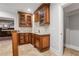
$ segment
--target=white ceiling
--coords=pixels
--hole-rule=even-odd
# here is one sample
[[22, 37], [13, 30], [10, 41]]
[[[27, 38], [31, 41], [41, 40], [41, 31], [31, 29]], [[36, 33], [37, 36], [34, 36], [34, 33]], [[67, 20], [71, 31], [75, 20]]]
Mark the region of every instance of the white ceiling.
[[64, 11], [68, 13], [71, 12], [72, 12], [79, 9], [79, 3], [73, 3], [68, 6], [64, 8]]
[[42, 3], [0, 3], [0, 10], [9, 12], [14, 13], [12, 12], [22, 11], [27, 12], [28, 7], [31, 11], [32, 14], [41, 4]]
[[64, 13], [65, 11], [64, 15], [65, 13], [68, 17], [69, 16], [79, 13], [79, 3], [73, 3], [68, 6], [64, 8]]
[[[42, 3], [0, 3], [0, 10], [9, 12], [13, 13], [19, 11], [29, 12], [26, 10], [29, 8], [31, 11], [32, 14]], [[66, 5], [70, 5], [67, 3], [62, 3], [61, 4], [64, 8]], [[69, 11], [71, 9], [72, 8], [69, 7], [65, 8], [66, 12], [67, 11]], [[66, 9], [70, 9], [69, 10], [66, 10]]]

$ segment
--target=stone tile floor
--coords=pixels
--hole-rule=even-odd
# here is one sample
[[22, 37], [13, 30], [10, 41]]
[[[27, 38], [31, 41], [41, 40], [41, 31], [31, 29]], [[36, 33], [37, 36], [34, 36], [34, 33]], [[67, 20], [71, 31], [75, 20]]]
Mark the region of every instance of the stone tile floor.
[[[22, 45], [18, 47], [19, 49], [19, 56], [57, 56], [52, 52], [51, 51], [51, 50], [46, 51], [44, 52], [40, 52], [30, 44], [24, 44], [26, 45]], [[12, 56], [12, 40], [3, 40], [5, 41], [0, 41], [0, 56]], [[65, 48], [64, 52], [64, 56], [79, 56], [79, 51], [76, 51], [72, 49]]]

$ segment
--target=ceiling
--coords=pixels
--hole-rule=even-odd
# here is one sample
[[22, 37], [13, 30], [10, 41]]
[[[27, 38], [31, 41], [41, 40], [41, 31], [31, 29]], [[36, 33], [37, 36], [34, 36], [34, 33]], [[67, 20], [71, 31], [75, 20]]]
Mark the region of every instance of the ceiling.
[[[30, 13], [33, 13], [42, 3], [0, 3], [0, 10], [5, 11], [12, 13], [19, 11], [29, 12], [27, 11], [28, 7], [31, 11]], [[69, 3], [61, 3], [62, 6], [65, 7], [65, 6], [71, 4]], [[69, 7], [65, 8], [64, 8], [67, 12], [68, 10], [65, 9], [72, 9]]]
[[30, 9], [31, 10], [30, 13], [32, 13], [42, 4], [40, 3], [0, 3], [0, 10], [9, 12], [13, 13], [19, 11], [21, 11], [28, 12], [27, 9]]
[[67, 12], [67, 13], [72, 12], [79, 9], [79, 3], [74, 3], [70, 4], [69, 2], [70, 5], [64, 8], [64, 11]]
[[65, 13], [68, 17], [69, 16], [79, 13], [79, 3], [73, 3], [68, 6], [64, 8], [64, 13], [65, 11], [64, 15]]

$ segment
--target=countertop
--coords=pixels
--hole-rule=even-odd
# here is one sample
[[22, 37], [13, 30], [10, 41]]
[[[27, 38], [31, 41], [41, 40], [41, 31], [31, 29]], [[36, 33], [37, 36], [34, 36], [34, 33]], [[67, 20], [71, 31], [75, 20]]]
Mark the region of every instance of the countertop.
[[13, 30], [0, 30], [3, 31], [15, 31]]
[[41, 33], [29, 32], [17, 32], [20, 33], [31, 33], [39, 35], [49, 35], [51, 33]]
[[51, 33], [35, 33], [33, 34], [42, 35], [47, 35]]
[[[20, 31], [16, 30], [18, 34], [19, 33], [31, 33], [39, 35], [49, 35], [51, 33], [46, 32], [42, 33], [44, 32], [30, 32]], [[14, 30], [2, 30], [5, 31], [16, 31]]]

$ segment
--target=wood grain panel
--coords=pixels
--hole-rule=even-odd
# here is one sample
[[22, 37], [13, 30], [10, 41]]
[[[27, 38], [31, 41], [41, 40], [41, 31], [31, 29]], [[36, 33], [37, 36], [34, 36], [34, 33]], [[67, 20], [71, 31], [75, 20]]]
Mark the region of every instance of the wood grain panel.
[[16, 31], [13, 31], [12, 34], [12, 44], [13, 56], [18, 56], [18, 35]]

